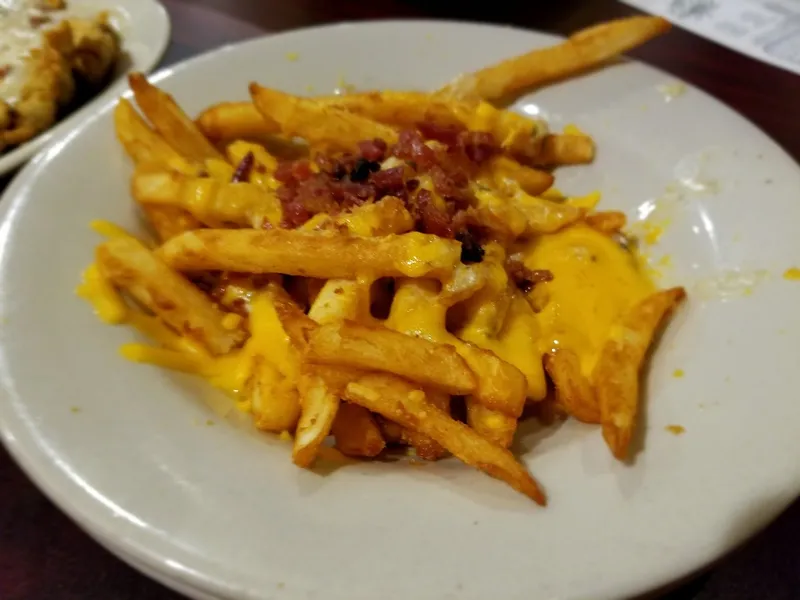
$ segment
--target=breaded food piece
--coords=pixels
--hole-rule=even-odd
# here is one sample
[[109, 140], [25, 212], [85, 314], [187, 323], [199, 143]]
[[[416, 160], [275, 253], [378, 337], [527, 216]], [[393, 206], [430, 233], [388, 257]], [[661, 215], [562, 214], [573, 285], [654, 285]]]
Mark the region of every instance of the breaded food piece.
[[75, 83], [69, 59], [73, 51], [72, 31], [68, 23], [64, 22], [44, 33], [42, 47], [33, 51], [28, 59], [26, 66], [31, 75], [25, 85], [18, 101], [13, 107], [12, 117], [10, 121], [11, 128], [0, 133], [0, 146], [4, 147], [21, 144], [50, 127], [55, 123], [59, 109], [67, 104], [75, 96]]
[[[66, 19], [42, 34], [42, 46], [31, 51], [26, 60], [24, 67], [28, 75], [18, 99], [13, 106], [4, 102], [0, 105], [0, 150], [26, 142], [55, 124], [63, 110], [73, 102], [79, 87], [86, 86], [93, 92], [104, 82], [116, 64], [121, 51], [119, 37], [110, 24], [106, 13], [101, 13], [94, 19]], [[63, 2], [48, 1], [39, 7], [43, 10], [59, 10], [64, 8]]]
[[71, 28], [74, 49], [70, 62], [74, 75], [91, 85], [97, 85], [103, 82], [115, 65], [120, 53], [120, 42], [118, 34], [109, 23], [107, 13], [102, 12], [94, 20], [73, 18], [66, 21]]

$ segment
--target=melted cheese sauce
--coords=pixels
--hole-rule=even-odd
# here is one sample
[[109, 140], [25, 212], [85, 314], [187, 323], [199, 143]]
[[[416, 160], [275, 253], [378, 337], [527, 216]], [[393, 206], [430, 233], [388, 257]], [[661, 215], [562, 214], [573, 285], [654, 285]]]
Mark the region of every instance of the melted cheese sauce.
[[528, 297], [537, 313], [536, 320], [541, 330], [540, 351], [544, 353], [567, 347], [580, 357], [583, 373], [591, 373], [603, 343], [607, 338], [612, 326], [628, 308], [654, 291], [654, 286], [642, 271], [636, 258], [608, 237], [584, 225], [576, 225], [555, 234], [542, 236], [518, 249], [519, 255], [528, 269], [548, 269], [555, 275], [551, 282], [537, 284]]

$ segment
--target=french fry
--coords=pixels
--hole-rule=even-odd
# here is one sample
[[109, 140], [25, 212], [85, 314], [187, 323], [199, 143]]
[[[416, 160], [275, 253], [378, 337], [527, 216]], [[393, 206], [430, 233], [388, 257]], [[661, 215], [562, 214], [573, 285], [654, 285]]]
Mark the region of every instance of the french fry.
[[128, 78], [130, 87], [134, 94], [137, 104], [156, 130], [171, 147], [187, 159], [201, 164], [208, 158], [225, 159], [202, 133], [169, 94], [150, 84], [145, 76], [140, 73], [131, 73]]
[[529, 195], [538, 196], [553, 186], [554, 177], [551, 173], [523, 165], [506, 155], [499, 155], [491, 158], [486, 167], [489, 171], [496, 185], [504, 190], [508, 188], [511, 195], [519, 188]]
[[510, 452], [491, 443], [462, 423], [455, 420], [427, 400], [424, 393], [410, 384], [398, 378], [377, 374], [360, 377], [357, 382], [349, 383], [345, 390], [345, 398], [402, 425], [408, 429], [423, 433], [440, 444], [462, 461], [483, 471], [491, 476], [504, 481], [539, 504], [547, 504], [544, 495], [536, 482]]
[[512, 197], [513, 206], [525, 216], [526, 224], [524, 235], [531, 236], [556, 232], [580, 221], [585, 214], [585, 210], [566, 203], [559, 203], [550, 200], [529, 195], [519, 189]]
[[585, 222], [592, 228], [605, 234], [610, 235], [618, 233], [625, 227], [627, 219], [624, 213], [617, 211], [601, 211], [586, 215]]
[[437, 343], [403, 334], [383, 327], [367, 327], [350, 321], [338, 324], [322, 325], [309, 335], [306, 360], [316, 363], [337, 365], [359, 369], [389, 372], [416, 382], [455, 395], [464, 395], [472, 393], [476, 387], [475, 377], [453, 346]]
[[659, 17], [636, 16], [600, 24], [578, 32], [562, 43], [551, 47], [541, 48], [485, 68], [474, 73], [462, 75], [442, 89], [439, 94], [447, 98], [470, 99], [477, 98], [489, 101], [501, 99], [521, 91], [537, 87], [584, 72], [667, 32], [671, 27], [668, 21]]
[[278, 165], [278, 159], [265, 148], [259, 144], [238, 140], [231, 143], [226, 147], [225, 151], [231, 164], [238, 165], [243, 161], [248, 154], [252, 155], [253, 165], [249, 175], [249, 182], [265, 190], [276, 191], [282, 184], [273, 177]]
[[636, 421], [639, 399], [639, 372], [643, 361], [661, 322], [681, 301], [685, 296], [684, 288], [673, 288], [654, 293], [633, 307], [613, 329], [601, 352], [592, 374], [592, 378], [599, 404], [604, 438], [613, 455], [620, 460], [625, 460], [628, 455], [630, 442]]
[[506, 415], [496, 410], [489, 409], [473, 398], [468, 398], [466, 403], [467, 411], [467, 423], [476, 433], [498, 447], [507, 448], [511, 447], [518, 422], [517, 418]]
[[590, 382], [582, 373], [579, 358], [575, 353], [567, 349], [560, 349], [553, 353], [546, 354], [543, 358], [545, 368], [554, 385], [558, 403], [566, 410], [569, 415], [584, 423], [597, 424], [601, 422], [600, 410], [595, 392]]
[[247, 226], [259, 229], [267, 222], [274, 227], [279, 226], [283, 214], [280, 202], [274, 194], [253, 184], [243, 182], [225, 183], [206, 177], [188, 177], [179, 173], [163, 170], [155, 170], [146, 166], [136, 170], [132, 179], [132, 194], [139, 203], [152, 207], [180, 208], [186, 210], [197, 220], [210, 227], [221, 227], [225, 225]]
[[[190, 163], [164, 141], [162, 137], [151, 129], [126, 99], [120, 99], [114, 112], [115, 131], [119, 140], [132, 160], [137, 164], [148, 164], [162, 166], [186, 175], [196, 175], [199, 171], [199, 166]], [[161, 241], [165, 240], [185, 231], [199, 228], [203, 225], [184, 210], [178, 208], [149, 206], [143, 208], [144, 214]]]
[[198, 128], [211, 143], [219, 145], [236, 140], [244, 140], [260, 142], [281, 131], [278, 124], [271, 120], [265, 119], [252, 102], [225, 102], [208, 107], [195, 119], [195, 123]]
[[310, 308], [309, 317], [318, 324], [339, 323], [345, 320], [351, 320], [364, 322], [372, 320], [370, 313], [370, 293], [371, 281], [365, 281], [342, 279], [331, 279], [325, 283]]
[[583, 135], [554, 134], [545, 136], [542, 142], [539, 154], [533, 160], [533, 164], [545, 166], [574, 165], [591, 163], [595, 157], [595, 144], [591, 137]]
[[309, 221], [302, 228], [306, 230], [331, 231], [346, 231], [355, 236], [372, 237], [406, 233], [414, 229], [414, 220], [401, 199], [393, 196], [386, 196], [379, 201], [358, 206], [334, 216], [326, 215], [315, 222]]
[[155, 232], [159, 240], [163, 242], [182, 233], [203, 227], [202, 223], [195, 218], [188, 212], [176, 207], [164, 206], [152, 206], [142, 206], [142, 210], [147, 221]]
[[255, 106], [261, 114], [276, 121], [279, 125], [283, 134], [292, 137], [296, 136], [305, 139], [311, 144], [331, 149], [352, 150], [364, 139], [381, 138], [388, 144], [394, 144], [398, 138], [397, 132], [392, 128], [364, 117], [333, 107], [329, 107], [312, 99], [293, 96], [251, 83], [250, 90]]
[[451, 127], [490, 132], [503, 149], [511, 153], [531, 158], [538, 154], [538, 149], [547, 129], [544, 123], [510, 111], [500, 110], [485, 102], [461, 102], [451, 101], [423, 92], [405, 92], [381, 91], [325, 97], [317, 100], [327, 106], [346, 110], [369, 119], [401, 128], [415, 128], [421, 123], [433, 124], [444, 128]]
[[253, 359], [252, 374], [246, 385], [246, 393], [250, 401], [256, 427], [262, 430], [278, 433], [285, 431], [293, 431], [298, 422], [301, 411], [297, 388], [294, 382], [286, 379], [278, 371], [266, 358], [257, 354]]
[[117, 237], [98, 246], [96, 254], [97, 263], [102, 275], [127, 292], [137, 301], [157, 315], [171, 327], [182, 334], [203, 344], [214, 354], [225, 354], [244, 339], [244, 332], [239, 329], [227, 329], [221, 324], [225, 315], [199, 290], [179, 274], [173, 271], [133, 237]]
[[198, 166], [189, 162], [175, 150], [157, 133], [145, 122], [127, 99], [122, 98], [118, 102], [114, 112], [114, 119], [116, 135], [129, 157], [137, 164], [145, 164], [158, 165], [188, 175], [196, 175], [200, 170]]
[[430, 277], [446, 280], [460, 262], [461, 244], [455, 241], [415, 232], [378, 237], [363, 237], [322, 234], [280, 229], [266, 230], [233, 230], [204, 229], [185, 233], [169, 240], [156, 252], [168, 265], [180, 271], [226, 270], [249, 273], [277, 273], [318, 278], [353, 279], [364, 273], [377, 277]]
[[299, 390], [302, 403], [301, 414], [296, 429], [293, 450], [293, 462], [299, 467], [310, 467], [315, 459], [323, 442], [330, 432], [340, 405], [339, 395], [332, 391], [322, 376], [312, 367], [306, 367], [300, 377], [299, 384]]
[[340, 406], [333, 424], [331, 432], [335, 440], [335, 447], [345, 455], [353, 457], [374, 457], [380, 454], [386, 446], [379, 427], [369, 411], [359, 405], [343, 402]]
[[397, 331], [440, 343], [451, 344], [465, 361], [477, 379], [477, 387], [473, 396], [485, 407], [516, 419], [521, 415], [525, 402], [526, 379], [524, 375], [514, 366], [501, 359], [493, 352], [463, 341], [447, 331], [445, 321], [449, 303], [441, 301], [435, 281], [400, 279], [396, 284], [396, 292], [386, 326]]

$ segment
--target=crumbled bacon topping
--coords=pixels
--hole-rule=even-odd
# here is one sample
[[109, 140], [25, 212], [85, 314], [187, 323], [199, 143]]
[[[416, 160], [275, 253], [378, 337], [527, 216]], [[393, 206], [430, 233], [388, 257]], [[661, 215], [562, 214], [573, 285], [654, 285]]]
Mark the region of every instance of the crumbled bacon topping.
[[[482, 259], [483, 251], [478, 240], [478, 232], [470, 229], [469, 208], [475, 204], [469, 181], [479, 165], [499, 151], [492, 134], [484, 132], [470, 132], [459, 126], [446, 126], [421, 122], [416, 129], [401, 131], [397, 143], [390, 147], [381, 139], [366, 140], [358, 144], [357, 152], [330, 156], [319, 154], [314, 157], [315, 170], [307, 159], [281, 163], [273, 176], [282, 184], [278, 191], [284, 214], [283, 227], [298, 227], [319, 212], [334, 214], [352, 207], [378, 201], [386, 196], [394, 196], [403, 200], [415, 220], [418, 231], [463, 241], [465, 262], [477, 262]], [[404, 165], [381, 169], [381, 162], [390, 157], [400, 158]], [[421, 186], [420, 177], [427, 177], [433, 186]]]
[[519, 289], [526, 293], [532, 291], [537, 284], [552, 281], [554, 276], [551, 271], [544, 269], [537, 269], [533, 270], [529, 269], [519, 260], [508, 260], [506, 264], [506, 269], [510, 277]]

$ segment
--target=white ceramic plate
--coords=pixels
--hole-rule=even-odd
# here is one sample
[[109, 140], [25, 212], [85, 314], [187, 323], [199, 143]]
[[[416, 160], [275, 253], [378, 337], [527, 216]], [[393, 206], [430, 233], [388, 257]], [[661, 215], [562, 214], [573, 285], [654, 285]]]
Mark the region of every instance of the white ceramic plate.
[[[724, 106], [693, 88], [674, 98], [667, 74], [629, 62], [547, 89], [519, 103], [521, 110], [547, 115], [555, 127], [573, 121], [596, 137], [600, 150], [596, 165], [560, 171], [557, 186], [574, 193], [604, 190], [603, 207], [625, 209], [634, 222], [646, 216], [655, 226], [670, 221], [659, 243], [649, 249], [654, 259], [672, 256], [662, 282], [686, 284], [691, 300], [670, 326], [650, 364], [645, 415], [646, 446], [632, 467], [612, 461], [597, 429], [570, 422], [554, 431], [523, 425], [524, 460], [547, 488], [551, 506], [542, 510], [511, 489], [452, 460], [416, 469], [400, 462], [357, 465], [322, 474], [293, 468], [289, 446], [235, 419], [219, 419], [203, 400], [213, 393], [197, 382], [158, 369], [124, 362], [116, 348], [134, 335], [128, 330], [101, 325], [72, 291], [98, 240], [86, 227], [92, 218], [105, 218], [135, 229], [138, 222], [127, 190], [131, 168], [115, 140], [109, 101], [25, 168], [0, 203], [0, 374], [5, 392], [0, 403], [0, 424], [5, 444], [34, 480], [79, 524], [136, 567], [196, 597], [308, 599], [599, 599], [624, 597], [667, 583], [712, 561], [755, 532], [795, 497], [800, 487], [800, 404], [799, 283], [782, 279], [781, 273], [800, 257], [799, 168], [770, 139]], [[551, 36], [512, 29], [442, 22], [377, 22], [312, 29], [264, 38], [221, 50], [160, 73], [156, 79], [192, 112], [220, 100], [247, 98], [247, 83], [255, 79], [292, 92], [327, 92], [345, 80], [360, 87], [433, 88], [457, 74], [553, 41]], [[682, 437], [664, 431], [672, 423], [686, 427]]]
[[118, 96], [126, 84], [124, 75], [130, 71], [149, 72], [158, 62], [166, 49], [170, 34], [170, 20], [166, 9], [155, 0], [69, 0], [69, 14], [80, 16], [92, 16], [104, 10], [109, 11], [111, 21], [121, 36], [123, 56], [117, 67], [114, 78], [106, 89], [46, 131], [29, 141], [10, 151], [0, 154], [0, 175], [7, 173], [21, 165], [32, 157], [49, 142], [90, 118], [110, 98]]

